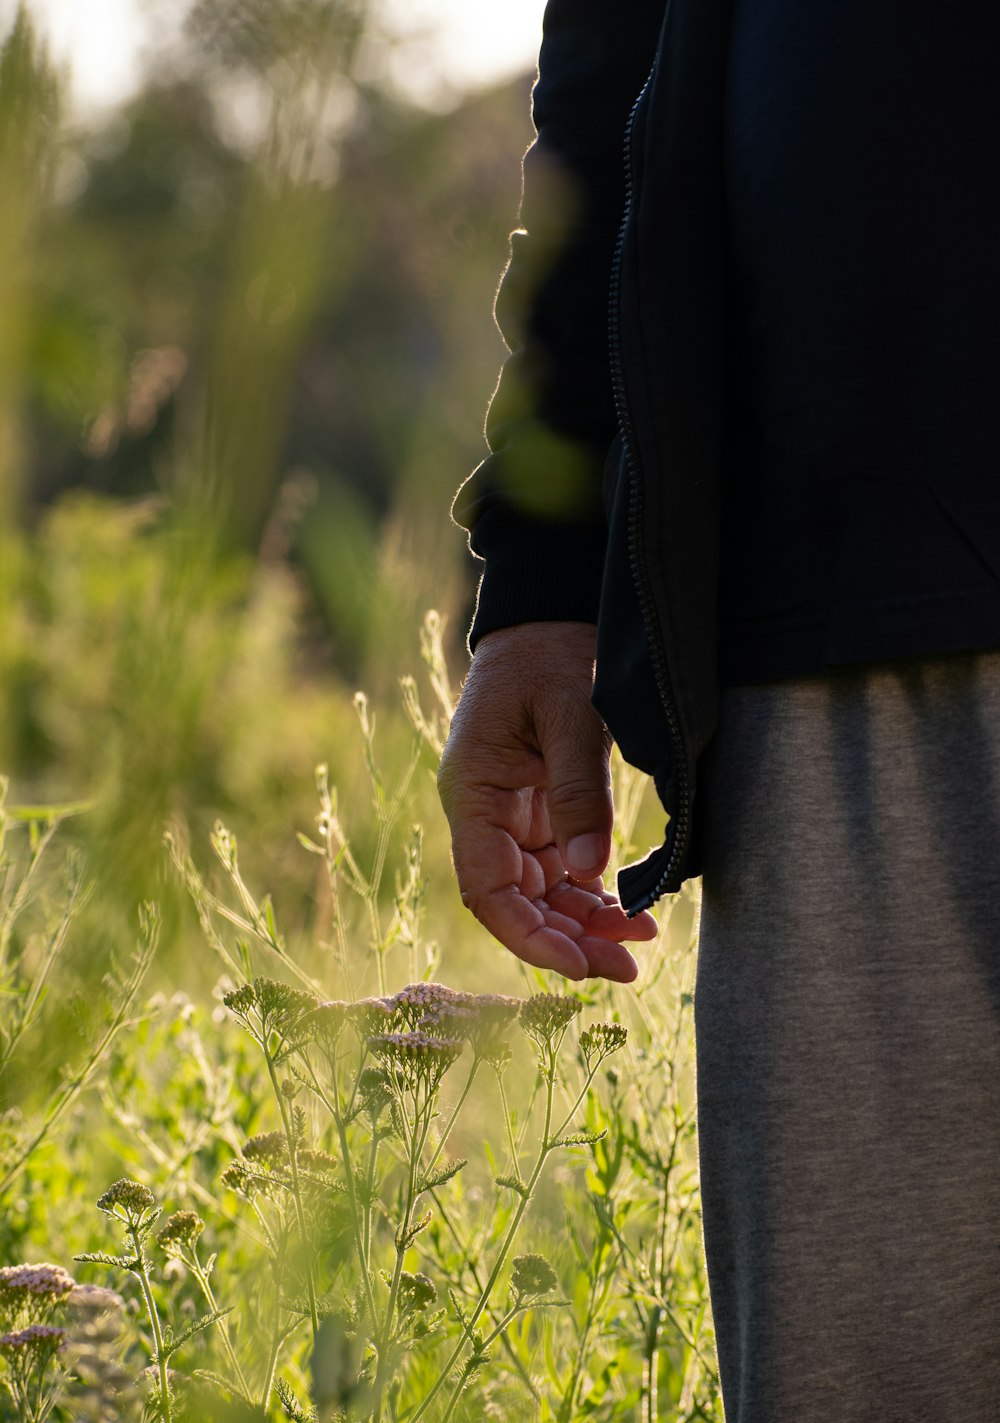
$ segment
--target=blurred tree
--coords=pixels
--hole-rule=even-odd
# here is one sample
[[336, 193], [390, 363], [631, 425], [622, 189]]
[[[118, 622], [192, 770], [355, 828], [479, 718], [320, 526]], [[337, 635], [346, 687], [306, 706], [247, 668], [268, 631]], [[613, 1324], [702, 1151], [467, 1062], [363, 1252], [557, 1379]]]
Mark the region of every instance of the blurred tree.
[[[450, 493], [481, 454], [482, 415], [503, 349], [488, 314], [517, 202], [520, 153], [530, 137], [526, 78], [470, 97], [449, 114], [430, 114], [378, 86], [370, 46], [382, 42], [364, 0], [198, 0], [178, 47], [137, 97], [94, 129], [81, 128], [63, 148], [56, 197], [36, 220], [37, 295], [25, 340], [35, 354], [28, 388], [7, 403], [30, 420], [29, 498], [36, 507], [74, 484], [125, 497], [157, 491], [229, 547], [258, 551], [281, 485], [291, 476], [301, 528], [294, 545], [334, 640], [333, 657], [350, 676], [372, 674], [370, 651], [387, 668], [421, 605], [461, 606], [471, 587], [460, 538], [446, 521]], [[264, 547], [287, 549], [287, 534], [271, 529]]]
[[24, 388], [27, 377], [35, 286], [35, 247], [38, 227], [48, 198], [59, 141], [60, 87], [43, 45], [39, 42], [25, 5], [19, 7], [11, 30], [0, 48], [0, 208], [4, 215], [0, 228], [0, 415], [0, 528], [9, 529], [20, 516], [26, 448], [22, 425]]

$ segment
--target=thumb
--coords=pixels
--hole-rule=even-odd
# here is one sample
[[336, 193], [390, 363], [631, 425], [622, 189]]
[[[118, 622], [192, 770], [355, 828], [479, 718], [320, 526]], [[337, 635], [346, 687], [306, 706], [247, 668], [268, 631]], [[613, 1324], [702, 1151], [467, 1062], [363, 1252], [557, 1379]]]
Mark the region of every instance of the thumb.
[[564, 865], [572, 878], [581, 881], [593, 879], [602, 874], [610, 857], [613, 814], [610, 774], [611, 738], [589, 700], [589, 696], [567, 713], [564, 705], [558, 725], [547, 728], [539, 746], [545, 761], [547, 802], [552, 833]]

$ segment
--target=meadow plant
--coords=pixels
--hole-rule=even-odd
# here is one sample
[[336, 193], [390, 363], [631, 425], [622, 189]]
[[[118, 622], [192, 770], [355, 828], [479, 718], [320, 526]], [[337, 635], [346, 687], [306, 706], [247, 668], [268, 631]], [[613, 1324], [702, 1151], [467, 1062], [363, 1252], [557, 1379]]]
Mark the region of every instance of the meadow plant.
[[[125, 1416], [117, 1410], [127, 1402], [128, 1389], [119, 1373], [109, 1365], [109, 1348], [118, 1333], [112, 1321], [124, 1303], [113, 1291], [78, 1284], [62, 1266], [43, 1263], [0, 1267], [0, 1385], [16, 1410], [18, 1423], [42, 1423], [51, 1416], [71, 1377], [78, 1385], [76, 1419], [100, 1422]], [[8, 1416], [0, 1399], [0, 1417]]]
[[[173, 1158], [174, 1212], [161, 1221], [152, 1191], [124, 1179], [99, 1202], [126, 1234], [125, 1256], [87, 1255], [133, 1276], [149, 1323], [143, 1348], [152, 1376], [145, 1417], [291, 1418], [363, 1423], [445, 1423], [502, 1416], [511, 1423], [721, 1418], [700, 1237], [690, 1039], [697, 898], [682, 894], [670, 905], [669, 935], [637, 985], [586, 984], [567, 994], [548, 991], [545, 975], [518, 964], [525, 993], [461, 990], [434, 979], [440, 953], [423, 938], [422, 838], [399, 827], [421, 752], [406, 751], [393, 779], [377, 763], [373, 715], [361, 698], [356, 710], [372, 796], [374, 828], [361, 849], [349, 833], [324, 766], [317, 771], [318, 833], [298, 838], [322, 869], [325, 962], [289, 947], [269, 896], [258, 896], [241, 868], [235, 835], [219, 824], [210, 839], [223, 882], [210, 885], [174, 830], [167, 844], [221, 968], [220, 1005], [261, 1067], [215, 1107], [229, 1156], [213, 1183], [190, 1152], [176, 1156], [147, 1134], [161, 1164]], [[630, 854], [640, 798], [633, 773], [616, 763], [617, 853]], [[423, 715], [409, 690], [411, 720], [428, 742], [444, 735], [450, 691], [441, 679], [437, 719]], [[419, 970], [396, 989], [389, 984], [399, 960]], [[161, 1264], [150, 1263], [144, 1245], [155, 1238]], [[207, 1233], [219, 1237], [218, 1252], [203, 1253]]]
[[[87, 809], [83, 805], [21, 806], [9, 803], [9, 780], [0, 776], [0, 1113], [0, 1204], [32, 1159], [104, 1065], [119, 1036], [136, 1021], [134, 1013], [138, 992], [156, 952], [160, 919], [154, 905], [143, 905], [140, 912], [140, 941], [130, 964], [122, 966], [111, 956], [102, 985], [87, 984], [90, 1006], [83, 1057], [67, 1066], [59, 1079], [27, 1114], [20, 1105], [26, 1079], [38, 1079], [39, 1044], [52, 1035], [44, 1016], [47, 1000], [66, 952], [71, 931], [91, 892], [80, 856], [69, 852], [62, 864], [56, 863], [53, 842], [63, 823]], [[90, 1027], [97, 1009], [101, 1026]], [[58, 984], [65, 997], [66, 983]]]

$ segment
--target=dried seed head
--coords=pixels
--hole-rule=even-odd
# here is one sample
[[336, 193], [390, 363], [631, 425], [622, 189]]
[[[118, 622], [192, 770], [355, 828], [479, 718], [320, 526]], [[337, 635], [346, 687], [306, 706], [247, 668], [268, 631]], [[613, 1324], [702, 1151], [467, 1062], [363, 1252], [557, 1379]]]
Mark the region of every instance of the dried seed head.
[[540, 1043], [548, 1043], [570, 1023], [581, 1012], [583, 1004], [580, 1000], [569, 995], [551, 994], [536, 994], [523, 1003], [520, 1010], [520, 1023], [527, 1033]]
[[384, 1068], [370, 1066], [363, 1069], [358, 1079], [358, 1093], [364, 1110], [374, 1122], [392, 1100], [392, 1091], [388, 1074]]
[[558, 1279], [552, 1267], [543, 1256], [536, 1254], [528, 1254], [514, 1258], [511, 1285], [513, 1293], [520, 1298], [549, 1293], [557, 1287]]
[[591, 1025], [580, 1034], [580, 1045], [588, 1061], [595, 1053], [601, 1059], [620, 1049], [627, 1040], [627, 1028], [620, 1023], [603, 1022]]
[[157, 1233], [157, 1238], [160, 1244], [168, 1254], [176, 1254], [182, 1246], [193, 1244], [204, 1229], [204, 1223], [195, 1211], [183, 1210], [170, 1215], [163, 1226]]
[[295, 988], [283, 982], [268, 978], [256, 977], [253, 984], [256, 1007], [265, 1032], [275, 1031], [286, 1037], [301, 1037], [303, 1021], [318, 1005], [318, 999], [310, 992]]
[[147, 1211], [155, 1209], [156, 1204], [155, 1197], [149, 1188], [128, 1178], [120, 1178], [97, 1200], [97, 1208], [110, 1215], [117, 1215], [115, 1207], [121, 1207], [129, 1219], [138, 1219]]
[[503, 1073], [509, 1065], [513, 1057], [513, 1049], [507, 1041], [502, 1041], [482, 1051], [481, 1056], [498, 1073]]
[[474, 1014], [474, 1022], [468, 1037], [475, 1055], [491, 1061], [501, 1046], [503, 1037], [518, 1016], [523, 1000], [511, 996], [495, 994], [471, 995], [469, 1005]]

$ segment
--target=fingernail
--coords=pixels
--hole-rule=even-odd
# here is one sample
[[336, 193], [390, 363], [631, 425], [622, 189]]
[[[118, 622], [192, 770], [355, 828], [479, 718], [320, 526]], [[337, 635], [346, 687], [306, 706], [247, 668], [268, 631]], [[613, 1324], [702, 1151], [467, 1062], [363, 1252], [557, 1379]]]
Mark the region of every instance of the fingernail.
[[567, 844], [567, 864], [570, 871], [578, 875], [595, 870], [602, 865], [604, 859], [605, 845], [604, 837], [596, 833], [589, 833], [574, 837]]

